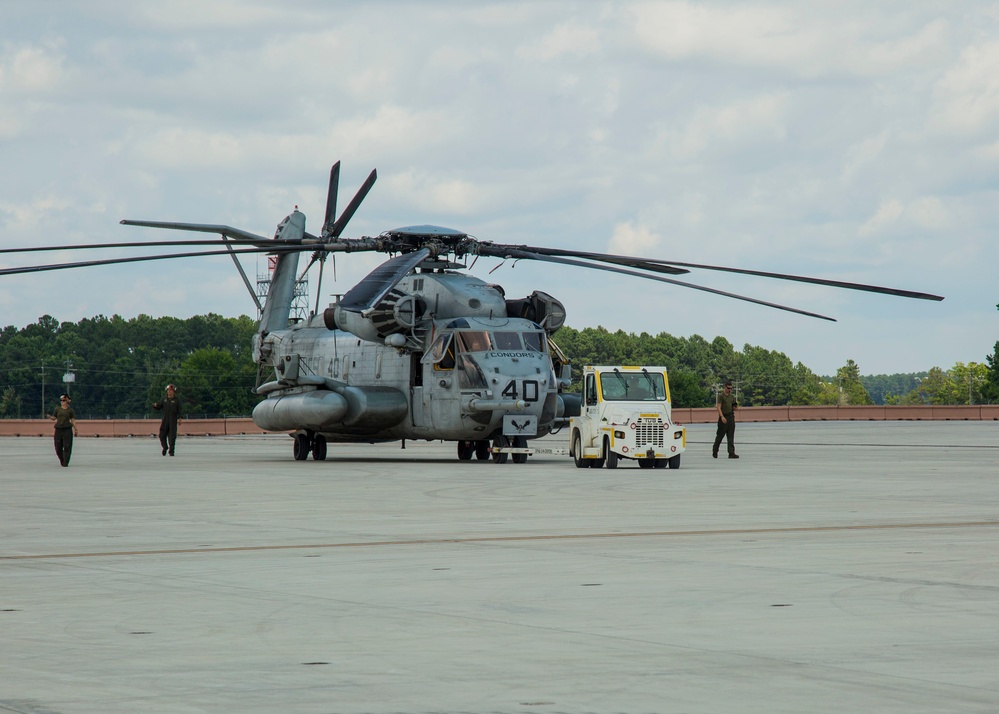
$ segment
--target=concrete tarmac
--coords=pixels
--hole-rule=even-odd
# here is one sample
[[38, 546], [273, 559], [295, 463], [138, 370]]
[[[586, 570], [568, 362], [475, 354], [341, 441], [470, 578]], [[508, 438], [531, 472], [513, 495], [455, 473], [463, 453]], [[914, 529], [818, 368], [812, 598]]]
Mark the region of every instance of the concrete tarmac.
[[[217, 712], [761, 712], [996, 712], [999, 700], [999, 422], [823, 422], [738, 425], [736, 436], [741, 459], [710, 458], [713, 425], [692, 425], [680, 470], [643, 470], [628, 461], [616, 470], [576, 469], [568, 456], [539, 453], [523, 465], [456, 461], [453, 444], [330, 445], [330, 460], [294, 462], [286, 435], [180, 439], [175, 457], [162, 457], [156, 439], [77, 439], [70, 467], [60, 468], [49, 438], [0, 438], [0, 713]], [[550, 450], [566, 447], [564, 434], [534, 443]]]

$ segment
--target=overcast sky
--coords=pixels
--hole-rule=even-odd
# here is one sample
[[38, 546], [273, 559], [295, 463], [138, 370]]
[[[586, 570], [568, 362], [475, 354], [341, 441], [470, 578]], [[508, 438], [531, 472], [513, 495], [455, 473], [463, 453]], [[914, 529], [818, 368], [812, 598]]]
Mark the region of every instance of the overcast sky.
[[[513, 298], [541, 289], [565, 302], [570, 326], [726, 339], [776, 350], [824, 375], [854, 359], [864, 374], [917, 371], [986, 359], [999, 335], [997, 278], [999, 198], [999, 7], [993, 2], [548, 2], [143, 2], [0, 2], [0, 248], [197, 236], [118, 225], [121, 218], [223, 223], [267, 236], [297, 204], [319, 233], [330, 165], [342, 159], [341, 208], [373, 167], [380, 177], [344, 235], [357, 237], [424, 222], [460, 229], [484, 240], [618, 253], [880, 284], [944, 295], [942, 304], [701, 271], [681, 279], [829, 315], [839, 322], [821, 321], [651, 281], [538, 263], [478, 260], [472, 273], [502, 284]], [[24, 327], [45, 314], [71, 322], [97, 315], [255, 314], [255, 308], [229, 258], [215, 257], [0, 278], [0, 325]], [[323, 293], [343, 293], [385, 256], [340, 255], [324, 276]], [[79, 256], [78, 254], [0, 255], [2, 267]], [[266, 267], [251, 258], [243, 262], [251, 276]]]

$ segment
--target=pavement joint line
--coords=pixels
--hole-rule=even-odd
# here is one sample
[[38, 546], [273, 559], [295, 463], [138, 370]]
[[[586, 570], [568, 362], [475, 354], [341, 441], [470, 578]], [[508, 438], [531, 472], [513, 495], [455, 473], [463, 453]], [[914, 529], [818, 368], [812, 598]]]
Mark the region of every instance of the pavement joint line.
[[516, 542], [655, 537], [678, 537], [724, 535], [756, 535], [794, 533], [839, 532], [887, 530], [999, 527], [998, 521], [976, 521], [929, 523], [872, 524], [861, 525], [780, 527], [743, 529], [727, 529], [576, 534], [504, 536], [490, 536], [463, 538], [448, 538], [381, 541], [220, 547], [74, 553], [21, 555], [0, 555], [0, 561], [60, 559], [160, 555], [247, 552], [264, 551], [375, 547]]

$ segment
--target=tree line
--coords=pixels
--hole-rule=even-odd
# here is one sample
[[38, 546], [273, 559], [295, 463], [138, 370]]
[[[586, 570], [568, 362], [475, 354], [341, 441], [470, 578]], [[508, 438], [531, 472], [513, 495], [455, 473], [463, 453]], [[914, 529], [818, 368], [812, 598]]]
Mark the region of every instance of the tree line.
[[[52, 411], [61, 392], [70, 391], [79, 418], [144, 418], [156, 416], [151, 404], [161, 398], [167, 383], [177, 383], [186, 415], [193, 417], [248, 416], [259, 399], [252, 391], [256, 381], [251, 342], [257, 323], [248, 316], [230, 318], [209, 314], [183, 319], [143, 315], [130, 319], [100, 316], [74, 323], [60, 322], [48, 315], [21, 329], [9, 325], [0, 332], [0, 418], [33, 418]], [[958, 404], [999, 402], [999, 341], [984, 363], [958, 363], [948, 370], [936, 367], [921, 373], [861, 376], [859, 366], [851, 359], [832, 376], [817, 375], [800, 362], [794, 363], [783, 353], [747, 344], [739, 351], [726, 338], [677, 337], [664, 332], [656, 335], [612, 332], [602, 327], [580, 329], [564, 327], [555, 334], [555, 342], [574, 363], [574, 391], [584, 364], [664, 365], [668, 368], [674, 405], [681, 407], [711, 407], [722, 382], [732, 379], [741, 405], [750, 406], [881, 404]]]
[[[100, 316], [74, 323], [58, 321], [47, 314], [21, 330], [9, 325], [0, 332], [0, 417], [36, 418], [56, 407], [58, 394], [69, 391], [74, 401], [74, 409], [80, 418], [142, 418], [156, 416], [151, 404], [162, 398], [167, 383], [177, 383], [187, 416], [249, 415], [258, 398], [251, 393], [257, 376], [251, 353], [251, 339], [256, 330], [256, 322], [248, 317], [229, 318], [211, 314], [183, 319], [143, 315], [130, 319]], [[73, 381], [63, 382], [67, 374]]]

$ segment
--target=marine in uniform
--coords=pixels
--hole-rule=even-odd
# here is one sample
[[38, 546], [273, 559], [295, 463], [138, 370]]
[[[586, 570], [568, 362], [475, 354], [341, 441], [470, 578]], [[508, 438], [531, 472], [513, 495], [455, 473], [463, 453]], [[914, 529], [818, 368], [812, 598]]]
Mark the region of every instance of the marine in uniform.
[[68, 467], [71, 456], [74, 436], [77, 432], [75, 421], [75, 412], [70, 405], [72, 400], [68, 394], [60, 396], [60, 406], [55, 408], [48, 418], [54, 421], [54, 445], [56, 453], [63, 467]]
[[723, 392], [718, 395], [716, 406], [718, 414], [717, 430], [712, 452], [713, 458], [717, 458], [720, 445], [723, 437], [727, 437], [728, 458], [732, 459], [739, 458], [735, 451], [734, 443], [735, 423], [735, 410], [739, 408], [735, 395], [731, 393], [732, 385], [731, 381], [727, 381], [724, 386]]
[[162, 449], [162, 455], [174, 456], [178, 427], [181, 421], [181, 404], [179, 399], [176, 395], [176, 388], [172, 383], [166, 386], [166, 394], [165, 398], [153, 404], [153, 408], [163, 412], [159, 432], [159, 437]]

